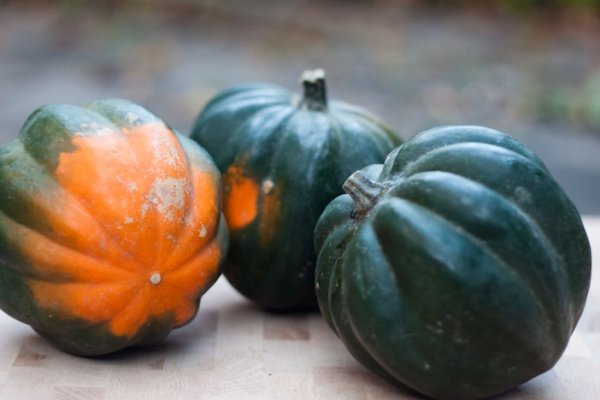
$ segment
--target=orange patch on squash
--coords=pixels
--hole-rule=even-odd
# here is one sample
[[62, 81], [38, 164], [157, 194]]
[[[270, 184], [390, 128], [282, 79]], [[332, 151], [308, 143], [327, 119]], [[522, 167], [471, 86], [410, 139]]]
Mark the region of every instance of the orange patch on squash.
[[259, 188], [255, 181], [245, 176], [242, 168], [236, 165], [232, 165], [226, 172], [224, 176], [225, 193], [224, 194], [224, 212], [229, 228], [233, 230], [238, 230], [243, 228], [254, 221], [257, 215], [257, 205], [259, 197]]
[[54, 195], [59, 200], [54, 208], [43, 208], [49, 215], [46, 222], [58, 233], [56, 238], [46, 237], [1, 215], [0, 222], [9, 226], [16, 239], [9, 245], [30, 261], [33, 269], [25, 274], [35, 302], [41, 307], [61, 317], [82, 319], [90, 323], [106, 323], [113, 335], [132, 337], [152, 318], [172, 317], [176, 326], [185, 325], [195, 314], [199, 297], [218, 274], [221, 254], [217, 228], [219, 221], [219, 196], [218, 179], [208, 165], [190, 164], [175, 135], [163, 123], [148, 123], [123, 131], [103, 132], [102, 136], [75, 136], [72, 141], [76, 149], [61, 154], [54, 176], [60, 187]]
[[164, 269], [168, 271], [178, 267], [183, 262], [190, 259], [216, 235], [220, 216], [218, 199], [220, 195], [217, 184], [217, 177], [210, 173], [206, 172], [202, 172], [192, 169], [192, 176], [193, 187], [192, 191], [195, 198], [204, 200], [192, 207], [184, 222], [184, 226], [178, 237], [175, 247], [170, 249], [168, 254], [165, 255]]
[[[153, 317], [163, 317], [174, 318], [174, 326], [180, 326], [186, 323], [195, 315], [199, 297], [218, 271], [218, 267], [221, 256], [218, 241], [214, 240], [197, 255], [174, 271], [162, 274], [159, 270], [142, 274], [128, 281], [95, 284], [79, 283], [54, 283], [29, 279], [28, 284], [34, 294], [34, 298], [38, 305], [47, 309], [56, 310], [60, 313], [68, 312], [69, 316], [83, 319], [91, 323], [101, 323], [106, 321], [111, 332], [118, 336], [133, 337], [146, 322]], [[158, 275], [160, 279], [151, 279]]]

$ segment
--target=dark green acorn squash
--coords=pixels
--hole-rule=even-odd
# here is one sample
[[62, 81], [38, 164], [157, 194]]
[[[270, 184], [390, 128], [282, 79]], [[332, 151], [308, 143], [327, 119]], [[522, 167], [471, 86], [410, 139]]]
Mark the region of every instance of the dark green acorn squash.
[[342, 193], [341, 186], [350, 173], [369, 164], [381, 162], [398, 140], [379, 120], [365, 110], [340, 102], [326, 102], [324, 75], [321, 70], [306, 73], [303, 77], [304, 97], [299, 97], [280, 87], [262, 84], [237, 86], [219, 94], [203, 109], [190, 136], [210, 152], [223, 174], [224, 186], [224, 212], [231, 234], [231, 246], [224, 272], [225, 276], [236, 289], [265, 308], [275, 310], [313, 309], [317, 307], [314, 289], [314, 267], [316, 256], [313, 245], [313, 230], [319, 215], [332, 199]]
[[483, 127], [443, 127], [421, 133], [389, 154], [384, 165], [371, 166], [355, 173], [343, 184], [347, 193], [331, 202], [320, 218], [314, 235], [319, 254], [316, 270], [316, 283], [319, 306], [328, 323], [360, 363], [391, 382], [438, 399], [480, 399], [508, 390], [551, 368], [562, 354], [582, 312], [589, 286], [591, 265], [590, 246], [578, 212], [537, 156], [510, 136]]

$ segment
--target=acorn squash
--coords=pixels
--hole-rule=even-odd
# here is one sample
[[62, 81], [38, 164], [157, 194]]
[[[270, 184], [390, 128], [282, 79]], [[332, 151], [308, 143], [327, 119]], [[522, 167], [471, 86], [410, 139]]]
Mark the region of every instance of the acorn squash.
[[589, 242], [577, 210], [538, 157], [510, 136], [487, 128], [461, 126], [437, 128], [421, 133], [392, 152], [383, 165], [374, 165], [353, 174], [344, 185], [346, 193], [328, 204], [317, 225], [315, 239], [319, 253], [316, 271], [316, 283], [320, 309], [328, 323], [360, 363], [391, 382], [438, 399], [480, 399], [508, 390], [551, 368], [562, 354], [582, 312], [590, 282], [591, 259]]
[[219, 277], [221, 261], [226, 253], [228, 237], [226, 225], [221, 222], [221, 188], [220, 175], [209, 155], [193, 141], [177, 135], [162, 121], [141, 107], [123, 100], [95, 101], [83, 108], [69, 105], [47, 105], [34, 112], [26, 122], [17, 140], [0, 149], [0, 308], [13, 317], [31, 326], [40, 334], [67, 352], [80, 355], [96, 355], [110, 353], [128, 346], [160, 342], [172, 329], [188, 323], [197, 312], [200, 297]]
[[305, 72], [302, 81], [305, 93], [302, 98], [280, 87], [263, 84], [242, 85], [222, 92], [212, 99], [200, 115], [190, 135], [211, 154], [223, 174], [224, 186], [224, 212], [231, 234], [231, 247], [223, 274], [237, 290], [266, 309], [283, 311], [316, 309], [317, 305], [314, 290], [314, 268], [316, 257], [313, 245], [313, 232], [317, 219], [330, 200], [342, 193], [341, 186], [350, 173], [369, 164], [380, 162], [399, 140], [378, 119], [363, 109], [336, 101], [327, 102], [324, 75], [321, 70]]

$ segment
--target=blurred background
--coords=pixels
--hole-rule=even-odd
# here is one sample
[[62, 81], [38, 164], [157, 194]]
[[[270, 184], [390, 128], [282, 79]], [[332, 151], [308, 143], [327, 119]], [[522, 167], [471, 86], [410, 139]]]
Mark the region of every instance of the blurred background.
[[600, 0], [313, 0], [154, 0], [66, 1], [0, 0], [0, 145], [14, 139], [28, 115], [41, 104], [61, 102], [79, 104], [98, 98], [113, 97], [127, 98], [148, 108], [185, 134], [204, 104], [218, 91], [236, 84], [255, 81], [270, 82], [298, 91], [298, 79], [303, 69], [321, 67], [327, 70], [329, 96], [370, 108], [406, 139], [427, 128], [445, 124], [482, 124], [513, 134], [539, 154], [583, 214], [600, 214]]

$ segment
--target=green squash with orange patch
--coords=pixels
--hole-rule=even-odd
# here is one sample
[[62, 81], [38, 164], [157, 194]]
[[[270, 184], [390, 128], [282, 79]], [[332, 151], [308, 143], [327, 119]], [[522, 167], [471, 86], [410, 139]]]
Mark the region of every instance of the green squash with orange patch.
[[197, 312], [200, 296], [217, 280], [228, 243], [228, 232], [222, 216], [220, 175], [209, 155], [194, 142], [177, 134], [162, 121], [141, 107], [123, 100], [95, 101], [83, 108], [67, 105], [47, 105], [35, 111], [26, 122], [17, 140], [0, 149], [0, 307], [8, 314], [25, 323], [63, 350], [77, 355], [97, 355], [110, 353], [129, 346], [159, 342], [173, 329], [189, 322]]
[[314, 268], [316, 257], [313, 245], [313, 232], [317, 219], [329, 201], [342, 193], [342, 184], [349, 174], [369, 164], [383, 162], [385, 155], [400, 141], [386, 126], [370, 113], [358, 107], [339, 102], [326, 102], [324, 72], [318, 70], [305, 73], [303, 77], [304, 97], [297, 96], [280, 87], [263, 84], [252, 84], [235, 87], [218, 94], [203, 110], [193, 128], [191, 137], [202, 145], [213, 156], [224, 177], [224, 212], [231, 234], [231, 247], [223, 274], [237, 290], [266, 309], [285, 311], [317, 308], [314, 287]]

